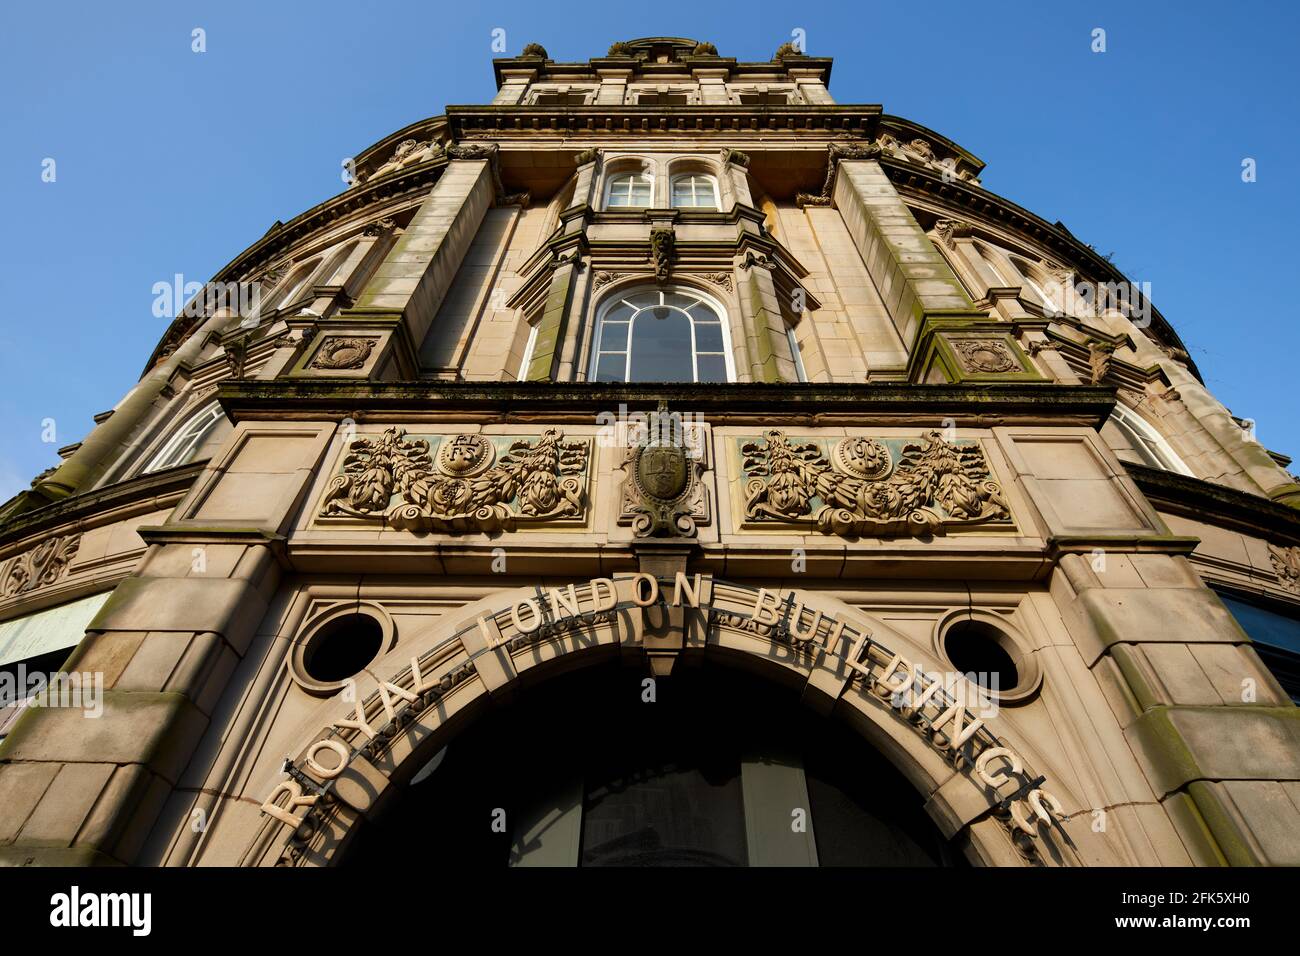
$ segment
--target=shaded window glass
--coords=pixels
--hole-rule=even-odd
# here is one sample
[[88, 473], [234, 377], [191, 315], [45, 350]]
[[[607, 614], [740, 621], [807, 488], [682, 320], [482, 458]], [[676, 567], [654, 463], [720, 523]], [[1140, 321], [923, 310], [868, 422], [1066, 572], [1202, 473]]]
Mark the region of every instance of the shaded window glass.
[[727, 341], [720, 314], [698, 297], [678, 292], [653, 290], [633, 293], [608, 306], [602, 314], [591, 375], [597, 381], [689, 382], [696, 381], [728, 381]]
[[625, 174], [614, 178], [611, 182], [609, 190], [608, 207], [646, 207], [650, 205], [653, 191], [651, 178], [644, 174]]
[[633, 322], [631, 366], [629, 377], [631, 381], [655, 382], [694, 381], [690, 343], [691, 330], [689, 317], [681, 310], [667, 306], [660, 306], [639, 312]]

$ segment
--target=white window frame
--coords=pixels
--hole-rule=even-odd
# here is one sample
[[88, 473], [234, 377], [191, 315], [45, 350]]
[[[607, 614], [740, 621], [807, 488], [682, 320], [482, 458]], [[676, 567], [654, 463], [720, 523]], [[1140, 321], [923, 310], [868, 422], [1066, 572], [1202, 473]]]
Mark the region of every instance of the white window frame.
[[[718, 300], [691, 287], [678, 285], [664, 287], [643, 285], [624, 290], [606, 299], [597, 311], [596, 331], [588, 364], [587, 380], [594, 382], [602, 353], [601, 344], [604, 334], [605, 318], [612, 309], [623, 304], [637, 310], [629, 321], [624, 359], [624, 383], [629, 381], [634, 326], [635, 320], [641, 311], [651, 308], [635, 306], [625, 300], [645, 293], [656, 292], [660, 294], [660, 303], [664, 304], [664, 296], [671, 294], [680, 294], [696, 299], [719, 316], [723, 342], [722, 350], [728, 383], [736, 382], [736, 376], [733, 347], [728, 312]], [[695, 318], [686, 312], [691, 324], [692, 382], [698, 382], [698, 352], [696, 346]]]
[[808, 381], [806, 371], [802, 359], [800, 348], [795, 331], [794, 326], [787, 326], [786, 331], [789, 347], [791, 351], [796, 369], [799, 383], [805, 383]]
[[1142, 417], [1122, 404], [1116, 403], [1109, 419], [1129, 442], [1131, 450], [1146, 464], [1151, 465], [1154, 458], [1154, 467], [1191, 477], [1196, 477], [1164, 437]]
[[[621, 171], [613, 173], [606, 182], [604, 192], [604, 206], [605, 210], [614, 209], [641, 209], [654, 208], [656, 185], [654, 173], [642, 171]], [[650, 188], [650, 194], [648, 200], [644, 206], [636, 205], [615, 205], [610, 202], [615, 186], [625, 180], [639, 180], [648, 184]], [[631, 189], [629, 189], [629, 199], [631, 195]]]
[[210, 433], [226, 417], [218, 402], [214, 401], [207, 404], [188, 418], [175, 432], [142, 470], [141, 474], [148, 474], [186, 463]]
[[531, 363], [540, 324], [540, 320], [530, 325], [530, 329], [522, 359], [519, 368], [516, 381], [525, 381], [528, 369]]
[[[669, 200], [673, 208], [687, 210], [710, 211], [717, 211], [721, 210], [720, 192], [717, 177], [709, 173], [697, 171], [686, 171], [672, 176], [669, 185]], [[711, 207], [695, 205], [689, 206], [676, 206], [676, 191], [678, 183], [683, 180], [689, 179], [693, 181], [696, 177], [706, 179], [712, 190], [713, 202]], [[692, 194], [698, 193], [698, 188], [692, 181]]]

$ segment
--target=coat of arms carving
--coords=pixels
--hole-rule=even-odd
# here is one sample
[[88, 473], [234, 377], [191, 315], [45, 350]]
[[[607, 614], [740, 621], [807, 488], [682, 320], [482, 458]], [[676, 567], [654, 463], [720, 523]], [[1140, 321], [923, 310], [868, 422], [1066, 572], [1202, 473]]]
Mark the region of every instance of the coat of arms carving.
[[591, 439], [566, 440], [562, 431], [552, 428], [533, 438], [469, 434], [423, 437], [408, 436], [405, 429], [390, 427], [382, 435], [359, 437], [351, 442], [340, 473], [329, 481], [319, 514], [323, 517], [381, 518], [389, 527], [401, 530], [453, 533], [515, 530], [519, 525], [555, 522], [580, 523], [585, 520]]
[[661, 412], [655, 421], [667, 421], [667, 427], [652, 428], [646, 440], [632, 444], [622, 464], [626, 474], [622, 491], [619, 524], [630, 525], [636, 537], [665, 536], [694, 537], [699, 526], [711, 521], [708, 492], [702, 480], [706, 468], [705, 447], [700, 435], [681, 423], [680, 418]]
[[926, 432], [919, 440], [894, 438], [792, 439], [780, 430], [768, 430], [760, 439], [737, 439], [742, 460], [745, 523], [750, 527], [771, 524], [811, 527], [824, 533], [846, 536], [919, 536], [945, 533], [948, 528], [981, 525], [1012, 526], [1010, 511], [976, 440], [948, 441], [937, 431]]

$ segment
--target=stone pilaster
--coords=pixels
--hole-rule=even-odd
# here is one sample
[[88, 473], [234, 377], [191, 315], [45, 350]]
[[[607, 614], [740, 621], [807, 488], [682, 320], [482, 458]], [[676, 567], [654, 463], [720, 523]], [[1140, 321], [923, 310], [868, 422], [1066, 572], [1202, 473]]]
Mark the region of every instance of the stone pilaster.
[[279, 554], [282, 538], [334, 430], [331, 424], [259, 423], [237, 427], [222, 456], [210, 463], [165, 526], [139, 529], [150, 547], [136, 572], [119, 584], [64, 667], [64, 672], [88, 675], [102, 684], [102, 710], [97, 714], [83, 707], [53, 706], [28, 709], [0, 748], [0, 799], [5, 807], [0, 832], [0, 864], [116, 864], [137, 862], [154, 825], [195, 761], [207, 759], [199, 746], [281, 578]]
[[[490, 158], [452, 159], [409, 225], [392, 246], [356, 300], [355, 306], [320, 324], [316, 341], [298, 364], [295, 374], [374, 378], [413, 377], [418, 366], [416, 355], [496, 195]], [[340, 340], [355, 340], [356, 348], [349, 352], [340, 347]]]
[[954, 273], [915, 220], [875, 160], [840, 159], [832, 196], [906, 346], [910, 348], [918, 341], [925, 316], [930, 312], [970, 311], [974, 316], [972, 303]]

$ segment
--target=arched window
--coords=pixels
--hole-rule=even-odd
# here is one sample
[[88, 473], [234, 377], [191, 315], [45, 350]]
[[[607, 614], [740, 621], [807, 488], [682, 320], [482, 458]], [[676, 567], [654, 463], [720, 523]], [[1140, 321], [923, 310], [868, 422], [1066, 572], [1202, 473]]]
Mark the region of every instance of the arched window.
[[606, 193], [606, 208], [646, 208], [652, 205], [654, 186], [653, 176], [644, 172], [616, 174], [608, 182]]
[[689, 290], [636, 289], [607, 301], [600, 311], [589, 376], [590, 380], [616, 382], [729, 382], [735, 378], [724, 311], [710, 300]]
[[672, 178], [672, 206], [676, 208], [718, 209], [720, 204], [718, 198], [716, 180], [711, 176], [701, 173], [689, 173]]
[[[1193, 477], [1193, 473], [1161, 435], [1139, 415], [1122, 405], [1116, 404], [1107, 423], [1113, 425], [1120, 434], [1126, 447], [1117, 449], [1118, 458], [1131, 460], [1136, 459], [1136, 463]], [[1131, 456], [1125, 455], [1124, 450], [1131, 451]]]
[[201, 409], [184, 422], [145, 467], [142, 473], [150, 473], [185, 464], [195, 459], [200, 449], [212, 438], [216, 437], [218, 426], [229, 428], [229, 422], [218, 403], [212, 402]]

